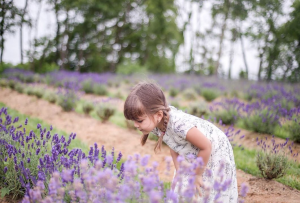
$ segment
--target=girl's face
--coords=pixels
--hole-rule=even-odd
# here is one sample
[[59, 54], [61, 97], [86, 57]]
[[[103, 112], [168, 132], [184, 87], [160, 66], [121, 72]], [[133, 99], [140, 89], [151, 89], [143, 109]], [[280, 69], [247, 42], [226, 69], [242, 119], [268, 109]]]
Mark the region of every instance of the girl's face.
[[146, 114], [140, 117], [136, 120], [134, 120], [134, 126], [139, 130], [145, 135], [145, 134], [149, 134], [158, 124], [162, 118], [162, 116], [158, 114], [154, 114], [152, 119], [151, 117], [150, 117]]

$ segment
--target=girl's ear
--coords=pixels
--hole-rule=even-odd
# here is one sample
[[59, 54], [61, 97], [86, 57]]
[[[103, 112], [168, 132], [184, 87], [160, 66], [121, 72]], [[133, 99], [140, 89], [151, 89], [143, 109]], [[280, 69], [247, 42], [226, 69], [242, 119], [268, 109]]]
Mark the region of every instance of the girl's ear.
[[163, 117], [163, 112], [164, 111], [160, 110], [156, 113], [158, 119], [161, 120]]

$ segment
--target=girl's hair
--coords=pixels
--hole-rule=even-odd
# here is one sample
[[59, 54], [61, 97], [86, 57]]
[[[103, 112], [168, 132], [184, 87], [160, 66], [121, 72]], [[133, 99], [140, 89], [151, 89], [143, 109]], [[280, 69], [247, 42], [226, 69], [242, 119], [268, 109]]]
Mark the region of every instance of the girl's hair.
[[[166, 101], [165, 96], [160, 87], [152, 82], [141, 82], [134, 86], [127, 98], [124, 105], [124, 115], [126, 119], [131, 120], [138, 120], [142, 116], [146, 114], [152, 119], [154, 114], [161, 110], [163, 113], [163, 125], [162, 134], [159, 138], [154, 150], [156, 153], [158, 148], [160, 151], [162, 143], [163, 136], [166, 131], [169, 118], [168, 113], [170, 110]], [[142, 146], [147, 142], [148, 134], [142, 136], [141, 141]]]

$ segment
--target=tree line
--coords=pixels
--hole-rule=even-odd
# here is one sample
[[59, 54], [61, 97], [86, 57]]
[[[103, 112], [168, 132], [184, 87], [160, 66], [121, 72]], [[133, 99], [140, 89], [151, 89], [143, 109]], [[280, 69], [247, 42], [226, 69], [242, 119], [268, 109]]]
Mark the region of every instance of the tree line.
[[[172, 0], [106, 0], [102, 1], [94, 0], [85, 1], [81, 0], [25, 0], [23, 7], [17, 7], [13, 0], [0, 0], [0, 41], [1, 49], [0, 62], [3, 63], [4, 42], [7, 35], [19, 29], [21, 65], [33, 71], [41, 72], [52, 67], [51, 64], [62, 69], [84, 72], [103, 72], [107, 71], [116, 72], [118, 67], [131, 66], [137, 70], [142, 68], [155, 72], [174, 72], [176, 68], [176, 58], [180, 47], [187, 41], [185, 33], [189, 30], [190, 43], [188, 56], [184, 60], [188, 72], [210, 75], [222, 75], [231, 79], [231, 70], [237, 46], [241, 47], [244, 67], [239, 76], [247, 79], [249, 74], [249, 65], [247, 59], [247, 51], [244, 44], [245, 40], [250, 40], [258, 54], [259, 64], [257, 75], [257, 80], [279, 80], [293, 82], [300, 82], [300, 0], [295, 0], [291, 2], [288, 12], [284, 11], [285, 0], [215, 0], [211, 1], [197, 0], [176, 1]], [[46, 3], [55, 15], [55, 37], [36, 37], [31, 41], [29, 50], [23, 50], [23, 30], [25, 25], [34, 31], [37, 27], [42, 7]], [[203, 29], [203, 25], [192, 23], [192, 18], [200, 20], [201, 15], [208, 6], [211, 22], [208, 28]], [[29, 16], [29, 8], [32, 3], [38, 5], [38, 14], [34, 17]], [[221, 58], [225, 55], [229, 55], [229, 64], [221, 64]], [[207, 42], [213, 40], [218, 42], [213, 45]], [[228, 67], [228, 72], [224, 72], [225, 67]], [[29, 62], [24, 62], [25, 56]]]

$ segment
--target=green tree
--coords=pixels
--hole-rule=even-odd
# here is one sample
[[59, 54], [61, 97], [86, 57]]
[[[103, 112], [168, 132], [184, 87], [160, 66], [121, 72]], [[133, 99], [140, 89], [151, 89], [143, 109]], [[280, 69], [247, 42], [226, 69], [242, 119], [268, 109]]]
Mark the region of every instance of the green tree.
[[4, 49], [5, 35], [9, 33], [13, 33], [14, 32], [13, 28], [16, 24], [16, 17], [18, 13], [18, 9], [14, 4], [13, 0], [0, 0], [0, 9], [1, 7], [0, 14], [0, 44], [1, 48], [0, 63], [3, 63], [3, 57]]

